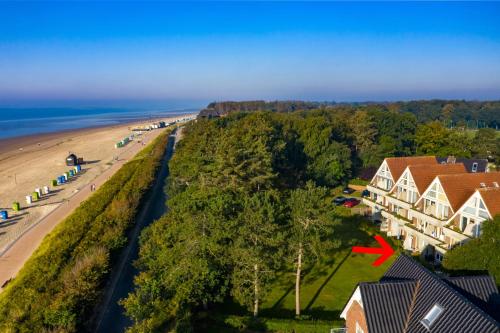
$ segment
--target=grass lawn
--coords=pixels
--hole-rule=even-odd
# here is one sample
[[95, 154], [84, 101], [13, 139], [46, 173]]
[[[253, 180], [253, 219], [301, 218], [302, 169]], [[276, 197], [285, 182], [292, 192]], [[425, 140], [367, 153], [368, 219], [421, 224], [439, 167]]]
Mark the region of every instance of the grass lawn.
[[[351, 247], [355, 245], [366, 246], [379, 246], [372, 237], [378, 233], [377, 228], [364, 218], [360, 216], [350, 216], [348, 208], [336, 207], [336, 212], [342, 220], [342, 224], [335, 226], [335, 237], [342, 241], [341, 247], [324, 254], [318, 262], [306, 262], [307, 268], [304, 273], [301, 286], [301, 306], [303, 319], [295, 320], [295, 295], [294, 284], [295, 278], [292, 266], [289, 271], [280, 273], [262, 305], [260, 314], [261, 320], [257, 325], [248, 324], [251, 320], [249, 313], [237, 306], [227, 305], [220, 312], [217, 326], [205, 331], [210, 332], [229, 332], [244, 331], [247, 326], [253, 332], [265, 331], [272, 332], [327, 332], [331, 328], [344, 326], [339, 316], [358, 282], [378, 281], [397, 256], [397, 253], [378, 268], [371, 265], [379, 256], [351, 253]], [[393, 244], [389, 238], [389, 243]]]

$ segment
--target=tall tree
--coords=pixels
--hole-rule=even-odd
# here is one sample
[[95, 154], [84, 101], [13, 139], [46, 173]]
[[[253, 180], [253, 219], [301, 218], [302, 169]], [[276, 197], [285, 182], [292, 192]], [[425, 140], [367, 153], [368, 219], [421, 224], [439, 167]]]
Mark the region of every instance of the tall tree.
[[279, 204], [279, 198], [276, 192], [259, 192], [244, 200], [243, 207], [237, 228], [234, 233], [235, 237], [231, 250], [234, 268], [232, 274], [232, 295], [242, 304], [249, 306], [252, 310], [254, 317], [258, 316], [260, 303], [268, 288], [268, 284], [273, 277], [283, 255], [283, 238], [282, 227], [278, 224]]
[[292, 191], [289, 201], [291, 216], [290, 236], [289, 243], [296, 267], [295, 298], [296, 315], [299, 316], [301, 312], [300, 301], [300, 290], [302, 271], [307, 260], [319, 257], [321, 250], [326, 250], [331, 246], [336, 244], [332, 238], [325, 236], [330, 235], [332, 228], [327, 227], [332, 224], [332, 220], [328, 213], [329, 211], [326, 199], [327, 191], [325, 187], [316, 187], [312, 182], [308, 182], [304, 188]]
[[375, 142], [378, 131], [373, 120], [373, 117], [366, 111], [357, 111], [351, 119], [350, 123], [352, 131], [354, 137], [355, 149], [357, 151], [364, 152], [372, 148]]
[[476, 157], [487, 158], [494, 158], [500, 154], [498, 150], [500, 140], [500, 136], [499, 132], [494, 129], [490, 128], [480, 128], [476, 133], [473, 140], [474, 154]]

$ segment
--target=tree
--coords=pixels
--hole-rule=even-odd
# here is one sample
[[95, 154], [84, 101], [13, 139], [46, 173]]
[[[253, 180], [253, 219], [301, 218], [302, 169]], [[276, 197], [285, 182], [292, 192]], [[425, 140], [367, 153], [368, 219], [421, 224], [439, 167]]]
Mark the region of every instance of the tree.
[[452, 117], [454, 112], [454, 105], [450, 103], [448, 103], [444, 105], [442, 109], [442, 115], [443, 119], [447, 121], [451, 120]]
[[495, 129], [489, 128], [480, 128], [476, 133], [473, 140], [474, 154], [477, 157], [484, 158], [488, 158], [490, 157], [495, 158], [499, 153], [498, 148], [500, 140], [500, 137]]
[[468, 242], [462, 246], [456, 247], [449, 251], [444, 258], [443, 265], [446, 269], [462, 271], [486, 271], [494, 277], [499, 284], [500, 280], [500, 215], [496, 215], [493, 220], [483, 222], [482, 226], [483, 228], [482, 235]]
[[297, 189], [291, 192], [289, 203], [291, 215], [290, 238], [289, 243], [295, 263], [296, 271], [295, 293], [296, 309], [296, 315], [300, 316], [300, 292], [301, 276], [304, 265], [309, 258], [319, 257], [321, 250], [325, 250], [334, 245], [339, 244], [330, 240], [325, 236], [330, 235], [332, 228], [328, 228], [332, 223], [331, 217], [328, 214], [328, 204], [326, 200], [327, 190], [322, 187], [316, 187], [312, 182], [308, 182], [304, 189]]
[[357, 111], [351, 119], [350, 125], [354, 136], [355, 150], [357, 151], [364, 152], [372, 148], [375, 142], [378, 132], [372, 117], [367, 111]]
[[268, 288], [268, 283], [273, 277], [283, 255], [282, 251], [283, 235], [281, 228], [278, 223], [279, 205], [279, 198], [276, 192], [259, 192], [244, 200], [243, 207], [237, 228], [234, 233], [235, 237], [231, 250], [233, 264], [232, 281], [232, 295], [242, 304], [249, 306], [252, 310], [254, 317], [258, 316], [260, 303]]

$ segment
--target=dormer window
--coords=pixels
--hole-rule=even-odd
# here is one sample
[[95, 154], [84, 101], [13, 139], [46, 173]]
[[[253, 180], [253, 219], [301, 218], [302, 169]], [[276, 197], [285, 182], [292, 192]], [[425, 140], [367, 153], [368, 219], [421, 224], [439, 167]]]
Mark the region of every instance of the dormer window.
[[475, 161], [472, 165], [472, 172], [477, 172], [478, 167], [478, 163], [476, 162]]
[[485, 188], [486, 186], [487, 185], [483, 182], [481, 182], [480, 185], [481, 188]]
[[420, 322], [429, 330], [436, 321], [444, 311], [444, 308], [437, 304], [435, 304], [426, 315]]

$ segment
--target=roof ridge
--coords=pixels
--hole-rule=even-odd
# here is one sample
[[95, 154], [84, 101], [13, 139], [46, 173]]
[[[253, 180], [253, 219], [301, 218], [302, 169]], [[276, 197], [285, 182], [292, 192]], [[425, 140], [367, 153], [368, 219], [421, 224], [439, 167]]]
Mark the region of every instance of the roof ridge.
[[360, 282], [359, 285], [380, 285], [399, 284], [414, 284], [417, 282], [414, 280], [395, 280], [391, 281], [383, 281], [365, 282]]
[[[466, 304], [485, 316], [485, 318], [492, 322], [498, 326], [498, 322], [492, 317], [473, 303], [463, 295], [452, 287], [436, 274], [425, 267], [409, 256], [403, 253], [399, 257], [404, 257], [408, 260], [410, 260], [413, 264], [435, 280], [456, 296], [463, 300]], [[394, 265], [397, 260], [392, 264]]]
[[410, 304], [406, 318], [405, 324], [403, 329], [403, 333], [406, 333], [408, 329], [409, 324], [412, 312], [415, 305], [418, 292], [420, 288], [420, 284], [421, 284], [420, 280], [417, 280], [416, 282], [416, 286], [413, 293], [412, 300]]

